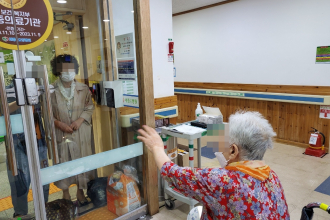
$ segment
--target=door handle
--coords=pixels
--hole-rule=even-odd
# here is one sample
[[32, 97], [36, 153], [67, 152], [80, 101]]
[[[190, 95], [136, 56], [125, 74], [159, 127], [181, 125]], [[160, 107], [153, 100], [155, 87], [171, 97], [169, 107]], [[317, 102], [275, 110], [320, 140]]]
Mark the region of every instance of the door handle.
[[[7, 97], [11, 97], [16, 98], [16, 92], [14, 87], [12, 88], [6, 89], [7, 95]], [[43, 94], [44, 94], [44, 86], [42, 85], [41, 84], [38, 88], [38, 97]], [[50, 90], [50, 94], [51, 93], [55, 92], [55, 87], [53, 85], [49, 85]]]
[[9, 146], [9, 149], [7, 149], [7, 152], [9, 156], [8, 159], [9, 167], [12, 172], [13, 176], [18, 176], [17, 167], [14, 144], [13, 140], [11, 124], [10, 118], [10, 114], [8, 106], [7, 95], [5, 87], [5, 83], [3, 71], [2, 67], [0, 67], [0, 86], [1, 91], [0, 95], [2, 103], [5, 122], [6, 132], [6, 141]]
[[58, 154], [56, 136], [55, 131], [55, 127], [53, 118], [53, 114], [51, 102], [51, 98], [50, 94], [51, 94], [50, 90], [51, 88], [53, 89], [54, 87], [50, 85], [49, 84], [48, 78], [47, 67], [46, 65], [43, 65], [43, 78], [44, 90], [46, 97], [46, 107], [48, 115], [48, 119], [50, 127], [50, 134], [52, 146], [52, 152], [54, 161], [54, 164], [58, 164], [59, 163], [59, 159]]

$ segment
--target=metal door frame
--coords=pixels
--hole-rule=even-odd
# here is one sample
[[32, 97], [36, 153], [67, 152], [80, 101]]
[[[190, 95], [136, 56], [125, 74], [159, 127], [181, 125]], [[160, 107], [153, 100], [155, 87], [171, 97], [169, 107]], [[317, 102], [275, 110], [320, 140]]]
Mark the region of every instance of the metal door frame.
[[[21, 106], [21, 110], [25, 139], [30, 174], [31, 184], [33, 195], [34, 208], [35, 214], [35, 218], [39, 220], [46, 220], [46, 213], [44, 197], [43, 188], [40, 175], [40, 164], [38, 150], [37, 142], [37, 138], [35, 132], [34, 116], [33, 113], [32, 106], [24, 105], [26, 106]], [[14, 67], [15, 65], [16, 78], [26, 78], [26, 65], [25, 52], [21, 50], [17, 51], [13, 49]], [[44, 92], [49, 92], [48, 90]]]
[[[152, 109], [154, 103], [153, 92], [152, 69], [152, 60], [150, 55], [151, 47], [150, 14], [149, 0], [133, 0], [134, 10], [135, 30], [136, 34], [135, 38], [138, 52], [137, 58], [138, 78], [145, 85], [139, 88], [140, 104], [143, 101], [148, 100], [144, 106], [140, 106], [140, 115], [143, 124], [146, 124], [152, 127], [154, 126], [154, 114]], [[33, 192], [35, 217], [38, 220], [46, 220], [46, 210], [40, 173], [40, 164], [37, 143], [37, 138], [35, 134], [35, 127], [32, 106], [26, 106], [21, 107], [23, 125], [31, 180], [31, 184]], [[124, 217], [133, 217], [137, 212], [140, 216], [148, 212], [150, 214], [154, 214], [158, 212], [158, 195], [157, 178], [152, 178], [157, 176], [157, 168], [153, 166], [151, 155], [145, 147], [144, 152], [143, 163], [146, 170], [143, 176], [145, 193], [143, 196], [147, 204], [136, 210]], [[17, 78], [26, 78], [26, 67], [25, 52], [20, 50], [13, 50], [13, 59], [14, 57], [15, 70]], [[105, 0], [108, 4], [110, 0]], [[123, 216], [118, 219], [123, 219]], [[50, 92], [49, 90], [44, 92]]]

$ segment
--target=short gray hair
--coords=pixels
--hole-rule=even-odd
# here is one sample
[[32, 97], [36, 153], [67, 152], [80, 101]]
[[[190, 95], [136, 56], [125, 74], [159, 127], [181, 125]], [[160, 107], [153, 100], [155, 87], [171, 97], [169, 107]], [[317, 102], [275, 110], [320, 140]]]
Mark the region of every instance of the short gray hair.
[[239, 111], [229, 116], [229, 130], [230, 144], [235, 144], [238, 146], [240, 153], [240, 160], [262, 160], [267, 149], [272, 149], [273, 145], [272, 139], [277, 135], [268, 121], [258, 112]]

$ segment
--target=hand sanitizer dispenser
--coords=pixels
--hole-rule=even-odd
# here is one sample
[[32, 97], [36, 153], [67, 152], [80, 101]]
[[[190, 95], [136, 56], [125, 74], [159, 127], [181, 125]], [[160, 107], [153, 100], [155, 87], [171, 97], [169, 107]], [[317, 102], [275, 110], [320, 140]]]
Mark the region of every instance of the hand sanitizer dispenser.
[[104, 82], [100, 82], [100, 84], [102, 95], [101, 94], [102, 99], [101, 101], [102, 105], [105, 105], [111, 108], [119, 108], [124, 106], [123, 103], [123, 86], [122, 81], [102, 81]]

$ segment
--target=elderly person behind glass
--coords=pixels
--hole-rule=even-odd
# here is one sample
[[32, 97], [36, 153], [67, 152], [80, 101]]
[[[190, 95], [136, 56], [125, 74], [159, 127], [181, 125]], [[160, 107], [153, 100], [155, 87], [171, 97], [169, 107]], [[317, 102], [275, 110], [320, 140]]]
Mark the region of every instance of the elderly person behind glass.
[[[60, 163], [71, 161], [84, 157], [92, 155], [93, 153], [91, 142], [92, 140], [92, 117], [94, 109], [91, 93], [87, 85], [77, 82], [75, 78], [79, 71], [79, 66], [78, 61], [73, 55], [63, 54], [53, 58], [51, 62], [53, 75], [59, 78], [54, 82], [55, 92], [51, 94], [52, 108], [53, 112], [58, 152]], [[95, 178], [94, 171], [89, 171], [57, 181], [54, 184], [59, 188], [63, 190], [63, 199], [72, 200], [69, 191], [69, 187], [75, 183], [77, 186], [77, 192], [76, 196], [80, 206], [87, 205], [88, 201], [83, 190], [87, 188], [87, 183], [91, 180]]]
[[201, 219], [276, 219], [290, 219], [287, 204], [285, 198], [283, 189], [278, 177], [274, 171], [262, 161], [266, 150], [272, 148], [272, 138], [276, 135], [267, 120], [258, 112], [238, 112], [230, 116], [229, 121], [229, 144], [223, 152], [227, 165], [223, 168], [209, 168], [201, 169], [197, 168], [181, 167], [173, 163], [164, 152], [164, 148], [162, 140], [155, 130], [145, 125], [139, 132], [142, 135], [137, 138], [143, 141], [148, 148], [153, 154], [158, 168], [166, 181], [186, 196], [190, 197], [195, 199], [203, 204], [203, 211]]

